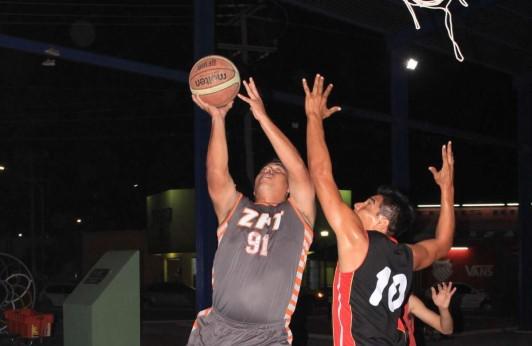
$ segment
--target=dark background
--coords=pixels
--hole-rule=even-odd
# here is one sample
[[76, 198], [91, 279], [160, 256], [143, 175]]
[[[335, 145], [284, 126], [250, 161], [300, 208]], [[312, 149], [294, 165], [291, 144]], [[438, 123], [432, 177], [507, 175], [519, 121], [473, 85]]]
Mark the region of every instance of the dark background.
[[[36, 221], [51, 237], [77, 230], [137, 229], [146, 227], [145, 196], [168, 189], [193, 187], [193, 106], [187, 84], [36, 54], [0, 47], [0, 162], [7, 167], [0, 175], [0, 230], [13, 236], [28, 229], [32, 210]], [[467, 10], [454, 3], [457, 39], [467, 60], [462, 63], [455, 60], [443, 24], [443, 12], [416, 10], [422, 24], [421, 33], [405, 45], [405, 56], [415, 56], [421, 63], [409, 76], [409, 118], [418, 125], [410, 130], [410, 196], [414, 203], [438, 203], [439, 193], [426, 167], [440, 164], [440, 145], [453, 139], [456, 159], [456, 202], [517, 202], [517, 118], [513, 78], [528, 71], [531, 45], [521, 38], [531, 31], [531, 5], [526, 1], [495, 1], [472, 4]], [[272, 97], [275, 90], [302, 97], [301, 77], [312, 78], [317, 71], [336, 85], [330, 103], [344, 106], [344, 110], [327, 121], [327, 136], [338, 186], [353, 190], [354, 201], [365, 198], [380, 184], [391, 183], [390, 115], [390, 35], [361, 25], [331, 18], [288, 1], [216, 1], [216, 51], [234, 60], [244, 78], [254, 76], [272, 117], [305, 157], [305, 119], [302, 105], [286, 104]], [[93, 0], [88, 2], [58, 1], [0, 1], [0, 33], [7, 35], [159, 66], [176, 71], [188, 71], [193, 63], [193, 1], [142, 0], [110, 1]], [[240, 189], [249, 192], [251, 187], [245, 173], [244, 124], [247, 108], [238, 100], [227, 121], [232, 173]], [[368, 13], [358, 11], [356, 15], [411, 31], [413, 24], [402, 1], [381, 1], [364, 5]], [[274, 48], [269, 52], [251, 52], [247, 64], [243, 62], [241, 49], [223, 49], [223, 44], [240, 44], [242, 36], [238, 16], [254, 9], [248, 23], [249, 44]], [[257, 124], [253, 123], [253, 155], [256, 170], [274, 154]], [[498, 49], [500, 67], [493, 66], [491, 50], [483, 60], [488, 38], [498, 43], [513, 29], [515, 40]], [[420, 129], [426, 125], [449, 132], [445, 135]], [[475, 30], [487, 26], [499, 28], [481, 36]], [[55, 58], [55, 66], [41, 65], [48, 58]], [[377, 115], [367, 120], [360, 116], [361, 111]], [[328, 6], [321, 1], [307, 1], [311, 6]], [[519, 70], [510, 57], [520, 55]], [[387, 12], [380, 11], [378, 6], [386, 6]]]

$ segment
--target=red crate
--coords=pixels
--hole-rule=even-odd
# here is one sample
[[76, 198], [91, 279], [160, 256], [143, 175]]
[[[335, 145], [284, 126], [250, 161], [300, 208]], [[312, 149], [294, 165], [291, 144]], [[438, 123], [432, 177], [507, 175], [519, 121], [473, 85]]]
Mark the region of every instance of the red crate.
[[53, 315], [49, 314], [34, 314], [36, 315], [27, 316], [24, 318], [21, 325], [19, 325], [19, 335], [26, 338], [46, 337], [51, 335], [51, 330], [53, 319]]
[[4, 316], [7, 322], [7, 329], [10, 334], [20, 335], [23, 327], [23, 321], [26, 317], [34, 315], [36, 312], [31, 309], [24, 308], [24, 309], [7, 310], [4, 312]]
[[4, 317], [7, 323], [7, 329], [8, 333], [13, 334], [17, 334], [18, 328], [18, 324], [17, 326], [18, 321], [19, 311], [17, 310], [8, 310], [4, 311]]
[[51, 330], [54, 318], [52, 314], [40, 314], [30, 309], [20, 309], [16, 310], [8, 310], [3, 313], [7, 322], [8, 333], [19, 335], [25, 338], [46, 337], [51, 336]]

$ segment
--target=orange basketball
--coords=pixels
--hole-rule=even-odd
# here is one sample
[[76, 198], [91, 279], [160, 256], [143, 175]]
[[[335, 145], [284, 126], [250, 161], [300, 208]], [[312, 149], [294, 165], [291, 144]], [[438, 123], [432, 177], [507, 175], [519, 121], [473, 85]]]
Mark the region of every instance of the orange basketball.
[[189, 84], [192, 94], [199, 95], [202, 100], [214, 106], [219, 107], [225, 106], [235, 98], [240, 88], [240, 76], [238, 70], [234, 64], [228, 59], [218, 55], [209, 55], [198, 60], [192, 68], [189, 74]]

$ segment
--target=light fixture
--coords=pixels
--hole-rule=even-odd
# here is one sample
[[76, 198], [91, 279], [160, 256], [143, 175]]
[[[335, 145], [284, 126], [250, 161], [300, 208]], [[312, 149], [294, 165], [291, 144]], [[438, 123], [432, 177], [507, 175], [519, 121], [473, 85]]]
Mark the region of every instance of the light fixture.
[[329, 231], [327, 230], [324, 230], [320, 231], [320, 236], [323, 237], [328, 237], [329, 235]]
[[[439, 204], [420, 204], [416, 206], [419, 208], [439, 208], [442, 206]], [[453, 204], [454, 207], [460, 207], [460, 204]]]
[[58, 49], [51, 47], [44, 51], [47, 55], [55, 57], [59, 57], [60, 55], [60, 51]]
[[416, 206], [419, 208], [439, 208], [440, 206], [440, 204], [420, 204]]
[[18, 237], [21, 238], [23, 237], [23, 233], [18, 233]]
[[469, 203], [467, 204], [462, 204], [463, 207], [502, 207], [506, 205], [503, 203]]
[[415, 70], [417, 68], [418, 62], [417, 60], [413, 58], [409, 58], [406, 63], [406, 68], [410, 70]]
[[134, 184], [133, 187], [135, 188], [139, 187], [139, 184]]
[[1, 165], [0, 166], [0, 171], [4, 171], [5, 170], [5, 166]]
[[82, 219], [81, 218], [77, 218], [79, 219], [76, 219], [76, 223], [81, 224], [82, 223]]
[[466, 251], [470, 248], [466, 247], [451, 247], [451, 250], [454, 251]]
[[519, 206], [519, 203], [513, 202], [511, 203], [506, 203], [506, 206]]
[[47, 67], [51, 67], [55, 66], [55, 59], [50, 58], [46, 58], [41, 64], [43, 66]]

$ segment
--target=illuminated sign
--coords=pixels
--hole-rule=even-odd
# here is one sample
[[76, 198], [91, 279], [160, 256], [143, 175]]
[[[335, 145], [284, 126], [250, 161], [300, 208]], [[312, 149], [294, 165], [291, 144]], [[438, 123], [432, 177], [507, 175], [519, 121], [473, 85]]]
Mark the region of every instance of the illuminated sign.
[[465, 265], [466, 272], [469, 277], [492, 277], [494, 273], [493, 269], [494, 265]]

